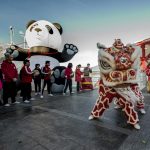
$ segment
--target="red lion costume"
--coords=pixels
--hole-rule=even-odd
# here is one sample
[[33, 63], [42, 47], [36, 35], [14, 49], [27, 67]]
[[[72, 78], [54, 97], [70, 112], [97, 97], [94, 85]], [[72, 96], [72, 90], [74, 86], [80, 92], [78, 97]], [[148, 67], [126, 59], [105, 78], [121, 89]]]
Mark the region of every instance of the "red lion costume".
[[100, 117], [109, 106], [110, 103], [114, 100], [118, 108], [122, 108], [122, 109], [125, 113], [127, 117], [127, 123], [133, 125], [136, 129], [140, 129], [140, 125], [138, 123], [139, 121], [137, 112], [135, 110], [135, 104], [142, 114], [146, 113], [144, 109], [144, 102], [143, 98], [144, 98], [138, 86], [136, 78], [136, 69], [138, 61], [139, 56], [140, 48], [134, 45], [128, 45], [124, 46], [120, 39], [116, 39], [115, 42], [112, 47], [108, 48], [105, 47], [105, 46], [98, 43], [97, 46], [99, 50], [98, 60], [100, 71], [99, 92], [99, 97], [93, 109], [89, 118], [90, 120], [96, 118]]

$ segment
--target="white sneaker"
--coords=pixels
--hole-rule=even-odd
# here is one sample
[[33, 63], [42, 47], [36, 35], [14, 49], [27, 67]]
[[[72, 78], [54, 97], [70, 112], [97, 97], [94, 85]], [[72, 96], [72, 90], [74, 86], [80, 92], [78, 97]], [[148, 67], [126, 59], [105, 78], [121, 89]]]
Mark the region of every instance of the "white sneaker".
[[134, 123], [134, 128], [138, 130], [140, 129], [140, 126], [137, 122], [135, 125]]
[[141, 113], [142, 114], [146, 114], [146, 111], [143, 109], [139, 109], [139, 110]]
[[11, 104], [20, 104], [20, 102], [18, 101], [16, 101]]
[[37, 94], [39, 93], [35, 93], [35, 96], [39, 95]]
[[71, 92], [71, 94], [74, 94], [74, 92]]
[[115, 109], [119, 109], [122, 108], [118, 105], [117, 105], [113, 108]]
[[26, 100], [25, 99], [24, 103], [30, 103], [30, 101]]
[[7, 103], [8, 104], [6, 104], [3, 106], [9, 107], [11, 105]]
[[33, 101], [36, 99], [34, 98], [29, 99], [32, 101]]
[[41, 95], [40, 98], [43, 98], [43, 95]]
[[67, 93], [63, 93], [64, 97], [66, 94]]
[[90, 115], [88, 119], [90, 120], [94, 119], [94, 116], [92, 115]]
[[53, 94], [48, 94], [49, 96], [53, 96]]
[[18, 98], [22, 99], [24, 97], [21, 96]]

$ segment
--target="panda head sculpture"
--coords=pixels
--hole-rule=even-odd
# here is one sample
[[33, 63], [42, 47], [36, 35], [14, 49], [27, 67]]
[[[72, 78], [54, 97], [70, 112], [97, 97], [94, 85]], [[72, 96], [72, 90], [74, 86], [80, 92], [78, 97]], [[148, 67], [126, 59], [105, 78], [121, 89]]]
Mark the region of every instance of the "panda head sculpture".
[[25, 36], [26, 41], [29, 48], [30, 49], [24, 49], [19, 47], [15, 45], [11, 45], [10, 48], [6, 49], [6, 53], [11, 53], [16, 61], [22, 61], [28, 58], [29, 60], [30, 58], [31, 66], [32, 69], [32, 63], [33, 65], [40, 62], [41, 65], [44, 65], [46, 59], [47, 60], [51, 61], [51, 68], [54, 68], [55, 66], [59, 66], [59, 63], [67, 62], [67, 61], [71, 60], [74, 55], [78, 52], [78, 48], [75, 45], [71, 44], [65, 44], [63, 50], [60, 50], [62, 40], [61, 37], [63, 30], [60, 24], [58, 23], [52, 23], [48, 21], [42, 20], [37, 21], [33, 20], [32, 20], [28, 22], [26, 31]]
[[[31, 20], [27, 25], [27, 29], [25, 35], [25, 37], [29, 47], [32, 48], [38, 47], [41, 46], [53, 49], [59, 51], [61, 44], [61, 39], [62, 29], [61, 25], [57, 23], [53, 23], [53, 24], [49, 22], [44, 20], [37, 21]], [[44, 54], [44, 51], [43, 52]]]

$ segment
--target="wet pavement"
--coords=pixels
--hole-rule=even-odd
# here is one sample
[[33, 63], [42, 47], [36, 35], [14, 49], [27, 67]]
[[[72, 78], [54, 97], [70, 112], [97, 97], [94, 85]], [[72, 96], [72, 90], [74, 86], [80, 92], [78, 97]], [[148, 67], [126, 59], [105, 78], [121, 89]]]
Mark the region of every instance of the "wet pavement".
[[[137, 131], [127, 124], [124, 113], [120, 110], [115, 110], [113, 103], [100, 119], [96, 120], [89, 121], [88, 117], [91, 111], [98, 96], [96, 89], [92, 91], [87, 91], [78, 94], [76, 93], [70, 96], [69, 94], [65, 96], [59, 95], [55, 95], [51, 97], [46, 96], [46, 91], [44, 99], [40, 99], [39, 96], [35, 96], [36, 100], [31, 102], [30, 104], [26, 104], [22, 103], [15, 105], [11, 105], [11, 107], [0, 107], [0, 150], [111, 150], [150, 150], [150, 103], [149, 94], [144, 92], [147, 113], [144, 115], [139, 114], [141, 130]], [[21, 99], [16, 98], [21, 102]]]

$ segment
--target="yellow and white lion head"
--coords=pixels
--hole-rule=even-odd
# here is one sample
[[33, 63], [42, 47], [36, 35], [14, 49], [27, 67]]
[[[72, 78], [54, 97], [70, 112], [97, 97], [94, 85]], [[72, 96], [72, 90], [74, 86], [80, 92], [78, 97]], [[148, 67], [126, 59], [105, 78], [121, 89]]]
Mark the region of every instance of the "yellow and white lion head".
[[103, 45], [99, 43], [97, 43], [97, 46], [99, 50], [98, 56], [98, 60], [100, 71], [101, 76], [104, 84], [107, 86], [115, 86], [127, 83], [136, 83], [136, 69], [140, 55], [140, 51], [142, 50], [138, 46], [129, 44], [125, 46], [124, 45], [121, 41], [120, 39], [116, 39], [114, 44], [113, 45], [113, 46], [108, 48]]

